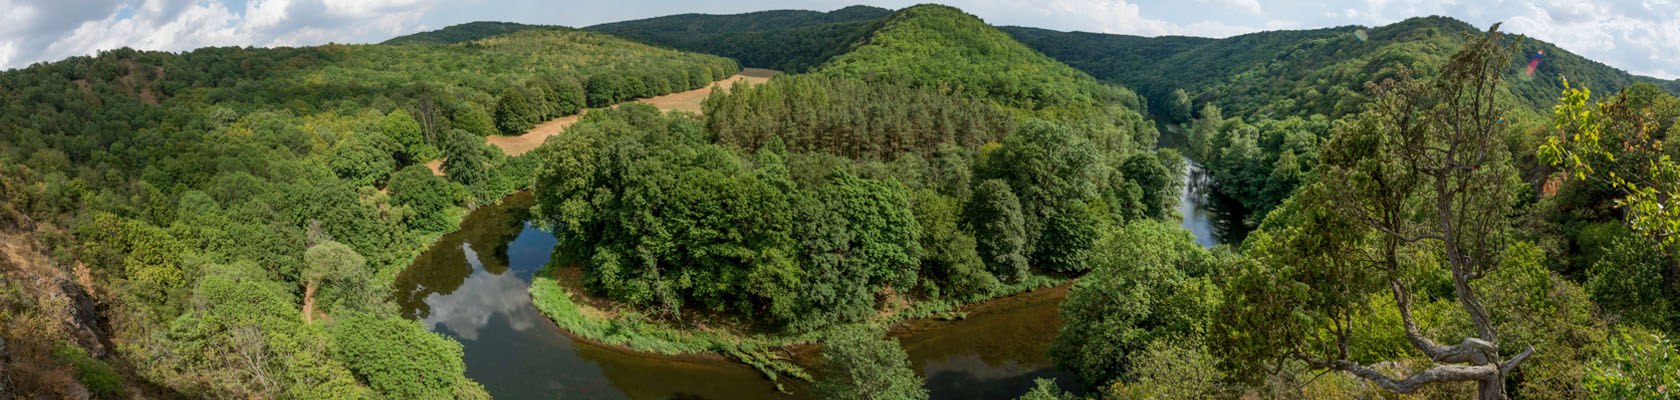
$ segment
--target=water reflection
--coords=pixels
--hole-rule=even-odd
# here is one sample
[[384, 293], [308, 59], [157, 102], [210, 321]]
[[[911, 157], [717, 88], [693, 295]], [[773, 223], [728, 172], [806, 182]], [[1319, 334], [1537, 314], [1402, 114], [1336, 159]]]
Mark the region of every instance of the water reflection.
[[1226, 243], [1236, 245], [1241, 243], [1252, 229], [1245, 223], [1248, 212], [1237, 202], [1214, 189], [1212, 178], [1202, 166], [1192, 160], [1186, 159], [1186, 183], [1182, 189], [1178, 210], [1183, 219], [1181, 226], [1192, 232], [1197, 242], [1206, 248]]
[[1078, 388], [1073, 375], [1057, 368], [1048, 356], [1049, 345], [1057, 334], [1061, 323], [1057, 308], [1067, 291], [1066, 285], [991, 301], [964, 308], [970, 317], [959, 321], [912, 321], [896, 326], [893, 333], [910, 356], [913, 366], [926, 377], [926, 385], [934, 399], [1013, 399], [1030, 390], [1038, 378], [1055, 379], [1063, 388]]
[[466, 261], [472, 264], [472, 274], [451, 294], [431, 294], [425, 302], [431, 312], [421, 321], [429, 328], [436, 331], [446, 329], [463, 341], [477, 341], [479, 331], [489, 324], [491, 317], [498, 314], [509, 318], [508, 326], [517, 331], [525, 331], [535, 326], [538, 319], [530, 313], [519, 312], [521, 308], [531, 305], [526, 291], [529, 286], [529, 275], [522, 277], [517, 274], [494, 274], [485, 269], [476, 252], [465, 244], [459, 248], [465, 256]]
[[[557, 241], [552, 234], [526, 224], [532, 197], [523, 193], [469, 215], [458, 232], [443, 237], [396, 278], [394, 296], [406, 317], [422, 321], [429, 329], [449, 336], [463, 344], [467, 376], [481, 383], [494, 397], [506, 399], [551, 398], [614, 399], [748, 399], [801, 398], [804, 384], [792, 383], [793, 395], [781, 394], [755, 369], [718, 357], [672, 357], [625, 351], [571, 338], [540, 314], [530, 302], [528, 290], [532, 275], [548, 261]], [[1031, 389], [1035, 378], [1054, 378], [1065, 388], [1077, 388], [1072, 375], [1056, 368], [1046, 353], [1061, 324], [1056, 307], [1066, 294], [1066, 285], [965, 307], [970, 318], [958, 321], [912, 321], [897, 326], [891, 334], [902, 342], [915, 368], [924, 376], [933, 399], [1013, 399]]]
[[482, 384], [492, 396], [502, 399], [555, 398], [600, 399], [753, 399], [778, 397], [772, 385], [753, 369], [724, 359], [683, 359], [631, 352], [599, 346], [571, 338], [540, 314], [531, 303], [528, 290], [532, 275], [548, 261], [556, 243], [555, 236], [526, 224], [532, 196], [520, 193], [498, 205], [477, 209], [463, 221], [461, 230], [443, 237], [395, 279], [395, 298], [405, 316], [422, 321], [431, 330], [447, 335], [463, 344], [467, 376]]

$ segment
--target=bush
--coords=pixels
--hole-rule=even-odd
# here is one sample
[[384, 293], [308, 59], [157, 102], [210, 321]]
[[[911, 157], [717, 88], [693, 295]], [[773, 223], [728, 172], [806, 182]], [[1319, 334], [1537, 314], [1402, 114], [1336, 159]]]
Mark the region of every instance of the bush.
[[814, 391], [822, 398], [855, 400], [896, 400], [927, 399], [928, 395], [922, 381], [911, 368], [907, 355], [896, 340], [881, 338], [882, 332], [873, 329], [852, 327], [838, 330], [824, 343], [822, 365], [826, 373], [814, 385]]
[[376, 391], [390, 398], [413, 399], [442, 399], [454, 397], [465, 367], [462, 361], [462, 349], [459, 344], [439, 334], [428, 332], [416, 322], [397, 318], [382, 318], [367, 314], [352, 314], [335, 322], [331, 328], [332, 349], [336, 358], [344, 361], [347, 367]]
[[68, 343], [60, 343], [53, 351], [54, 356], [74, 369], [76, 379], [96, 397], [113, 399], [126, 397], [121, 377], [113, 367], [101, 360], [91, 357], [85, 349]]
[[1643, 338], [1633, 334], [1625, 334], [1613, 339], [1607, 353], [1591, 364], [1584, 383], [1588, 391], [1597, 399], [1680, 399], [1680, 354], [1673, 343], [1659, 334], [1652, 334]]

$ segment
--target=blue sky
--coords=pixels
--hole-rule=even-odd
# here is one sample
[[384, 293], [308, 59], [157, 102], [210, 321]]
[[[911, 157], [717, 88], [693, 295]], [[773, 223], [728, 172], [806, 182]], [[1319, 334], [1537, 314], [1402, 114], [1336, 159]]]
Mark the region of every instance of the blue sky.
[[[478, 20], [489, 20], [577, 26], [682, 13], [735, 13], [774, 9], [831, 10], [858, 3], [898, 9], [920, 1], [842, 0], [789, 1], [767, 0], [613, 0], [609, 1], [371, 0], [0, 0], [0, 68], [14, 68], [117, 47], [178, 51], [207, 46], [287, 46], [377, 42], [393, 36]], [[1482, 27], [1502, 20], [1506, 31], [1532, 36], [1630, 72], [1670, 79], [1680, 78], [1680, 0], [1363, 0], [1339, 1], [1256, 0], [951, 0], [944, 3], [960, 7], [995, 24], [1152, 36], [1175, 35], [1222, 37], [1256, 31], [1350, 25], [1378, 26], [1415, 16], [1449, 15]]]

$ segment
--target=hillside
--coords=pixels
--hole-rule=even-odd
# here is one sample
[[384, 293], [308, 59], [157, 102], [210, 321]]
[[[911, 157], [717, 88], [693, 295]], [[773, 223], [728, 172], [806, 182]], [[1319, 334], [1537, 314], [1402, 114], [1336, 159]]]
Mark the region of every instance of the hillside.
[[[7, 318], [0, 336], [20, 356], [35, 357], [48, 344], [56, 360], [76, 363], [79, 381], [97, 398], [124, 398], [124, 387], [178, 393], [160, 398], [484, 398], [483, 388], [465, 377], [460, 344], [390, 312], [388, 281], [435, 238], [456, 228], [465, 211], [529, 186], [535, 165], [530, 157], [507, 157], [482, 145], [509, 96], [523, 99], [522, 115], [536, 119], [575, 111], [581, 97], [644, 96], [700, 87], [739, 69], [729, 59], [658, 48], [586, 31], [530, 30], [457, 45], [333, 45], [292, 48], [206, 48], [184, 53], [114, 50], [0, 73], [0, 167], [0, 215], [6, 243], [14, 243], [9, 228], [35, 233], [51, 263], [8, 246], [0, 281], [10, 291], [36, 267], [12, 268], [13, 263], [48, 265], [60, 275], [76, 265], [76, 286], [58, 284], [67, 292], [89, 294], [74, 324], [39, 319], [12, 328], [11, 315], [63, 318], [64, 303], [37, 303], [24, 296], [0, 295]], [[26, 393], [57, 385], [74, 394], [76, 381], [47, 374], [0, 372]], [[434, 176], [419, 162], [444, 157], [448, 178]], [[85, 325], [109, 337], [87, 338]], [[586, 86], [591, 80], [624, 84]]]
[[994, 99], [1008, 106], [1033, 109], [1070, 105], [1121, 103], [1135, 106], [1135, 96], [1128, 90], [1100, 83], [1088, 75], [1037, 52], [974, 16], [952, 7], [936, 5], [920, 5], [902, 10], [890, 17], [882, 27], [856, 48], [830, 60], [817, 71], [822, 74], [854, 77], [874, 81], [887, 81], [916, 87], [943, 88]]
[[875, 30], [883, 19], [892, 14], [891, 10], [865, 6], [854, 6], [828, 12], [797, 10], [776, 10], [731, 15], [685, 14], [597, 25], [584, 28], [646, 43], [683, 50], [713, 54], [734, 58], [746, 66], [774, 69], [790, 72], [802, 72], [846, 51], [849, 47]]
[[505, 22], [479, 21], [455, 25], [436, 30], [417, 33], [393, 38], [380, 43], [387, 45], [430, 44], [453, 44], [472, 41], [489, 37], [531, 29], [564, 29], [556, 26], [534, 25]]
[[[1029, 46], [1104, 80], [1122, 83], [1139, 91], [1159, 110], [1172, 90], [1184, 88], [1200, 100], [1213, 101], [1240, 116], [1257, 113], [1338, 115], [1350, 112], [1364, 94], [1364, 83], [1394, 76], [1396, 66], [1404, 65], [1427, 72], [1443, 64], [1446, 56], [1463, 42], [1465, 34], [1476, 34], [1483, 30], [1449, 17], [1421, 17], [1367, 30], [1365, 40], [1355, 35], [1361, 28], [1353, 26], [1307, 30], [1261, 32], [1222, 39], [1171, 37], [1152, 38], [1010, 27], [1004, 29]], [[1567, 76], [1572, 84], [1588, 84], [1598, 93], [1612, 93], [1639, 81], [1661, 84], [1672, 91], [1680, 91], [1680, 83], [1636, 76], [1529, 37], [1513, 61], [1512, 74], [1522, 75], [1512, 80], [1511, 94], [1531, 111], [1545, 112], [1563, 90], [1560, 75]], [[1538, 49], [1546, 53], [1532, 77], [1519, 71]]]

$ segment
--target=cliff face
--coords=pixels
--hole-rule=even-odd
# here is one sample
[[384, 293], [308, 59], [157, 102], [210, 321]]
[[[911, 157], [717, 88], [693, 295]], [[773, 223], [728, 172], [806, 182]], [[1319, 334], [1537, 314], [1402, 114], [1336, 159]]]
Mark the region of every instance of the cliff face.
[[90, 292], [93, 282], [85, 266], [68, 267], [56, 265], [46, 254], [45, 248], [25, 228], [34, 228], [31, 221], [11, 215], [0, 230], [0, 316], [5, 323], [0, 325], [0, 400], [15, 398], [87, 398], [92, 393], [77, 379], [87, 364], [114, 360], [109, 340], [99, 320], [99, 306]]

